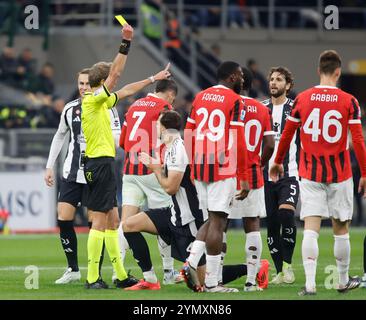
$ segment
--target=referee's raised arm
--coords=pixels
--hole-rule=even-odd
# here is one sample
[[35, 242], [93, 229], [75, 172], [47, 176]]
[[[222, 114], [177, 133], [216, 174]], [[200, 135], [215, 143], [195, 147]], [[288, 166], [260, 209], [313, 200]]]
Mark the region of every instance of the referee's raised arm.
[[169, 72], [170, 64], [169, 62], [166, 67], [162, 70], [156, 74], [149, 77], [143, 80], [136, 82], [128, 84], [123, 87], [119, 90], [114, 93], [116, 94], [118, 99], [122, 99], [135, 94], [147, 86], [155, 82], [155, 81], [168, 79], [171, 75], [170, 70]]
[[108, 77], [105, 81], [104, 84], [110, 92], [113, 90], [120, 76], [124, 69], [127, 59], [127, 57], [133, 36], [133, 29], [130, 25], [126, 24], [121, 31], [122, 35], [122, 41], [120, 46], [119, 51], [114, 60], [110, 69]]

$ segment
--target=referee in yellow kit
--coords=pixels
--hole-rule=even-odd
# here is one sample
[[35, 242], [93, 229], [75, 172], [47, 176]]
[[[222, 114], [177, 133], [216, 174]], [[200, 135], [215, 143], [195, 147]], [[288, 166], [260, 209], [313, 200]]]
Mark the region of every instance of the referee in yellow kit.
[[92, 211], [93, 215], [92, 227], [89, 234], [87, 247], [88, 253], [88, 270], [86, 288], [91, 289], [105, 289], [109, 287], [101, 278], [99, 272], [99, 261], [104, 241], [112, 264], [117, 276], [116, 284], [117, 288], [125, 288], [134, 285], [137, 281], [132, 277], [127, 276], [121, 260], [117, 229], [119, 225], [118, 215], [112, 209], [117, 205], [116, 194], [116, 180], [114, 172], [115, 145], [111, 129], [108, 109], [116, 105], [118, 100], [134, 94], [153, 82], [170, 77], [169, 66], [155, 75], [141, 81], [129, 84], [116, 92], [110, 94], [109, 89], [114, 87], [117, 80], [116, 73], [116, 65], [121, 65], [121, 61], [126, 60], [130, 45], [130, 41], [123, 40], [118, 53], [113, 63], [99, 62], [92, 66], [89, 73], [89, 80], [91, 92], [86, 92], [82, 104], [82, 127], [86, 141], [86, 153], [84, 173], [90, 191], [87, 204], [88, 209]]

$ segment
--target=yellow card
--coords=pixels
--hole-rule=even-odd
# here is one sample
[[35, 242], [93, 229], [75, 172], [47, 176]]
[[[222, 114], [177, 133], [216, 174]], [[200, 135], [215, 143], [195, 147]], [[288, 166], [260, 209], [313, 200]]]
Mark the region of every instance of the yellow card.
[[125, 26], [123, 25], [127, 24], [127, 22], [123, 17], [122, 15], [119, 15], [115, 16], [115, 17], [122, 26]]

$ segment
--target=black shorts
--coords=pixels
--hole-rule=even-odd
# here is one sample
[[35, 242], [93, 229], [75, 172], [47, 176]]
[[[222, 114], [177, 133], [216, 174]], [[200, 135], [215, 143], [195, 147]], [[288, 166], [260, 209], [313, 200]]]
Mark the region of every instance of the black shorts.
[[[169, 245], [171, 245], [171, 251], [172, 257], [181, 262], [185, 262], [189, 255], [189, 251], [192, 244], [195, 239], [195, 235], [192, 234], [192, 229], [198, 230], [203, 223], [196, 221], [191, 222], [191, 227], [191, 229], [189, 224], [181, 227], [177, 227], [173, 225], [170, 219], [171, 217], [171, 213], [170, 208], [161, 208], [157, 209], [151, 209], [145, 212], [149, 217], [155, 226], [157, 230], [160, 237]], [[200, 266], [205, 264], [205, 258], [203, 257], [200, 261], [198, 265]]]
[[81, 206], [85, 206], [87, 205], [88, 195], [88, 186], [85, 184], [70, 181], [70, 182], [64, 179], [62, 179], [60, 185], [59, 193], [58, 198], [58, 202], [64, 202], [70, 204], [76, 208], [77, 207], [81, 205]]
[[266, 181], [264, 186], [265, 194], [265, 200], [267, 216], [273, 215], [271, 213], [277, 212], [280, 205], [285, 204], [292, 205], [296, 209], [299, 197], [299, 183], [294, 176], [293, 177], [285, 178], [281, 179], [276, 183], [270, 181]]
[[87, 208], [93, 211], [104, 212], [106, 213], [110, 210], [117, 206], [116, 192], [117, 188], [114, 166], [114, 158], [108, 157], [101, 157], [87, 160], [84, 167], [84, 173], [89, 190], [89, 195], [87, 204]]

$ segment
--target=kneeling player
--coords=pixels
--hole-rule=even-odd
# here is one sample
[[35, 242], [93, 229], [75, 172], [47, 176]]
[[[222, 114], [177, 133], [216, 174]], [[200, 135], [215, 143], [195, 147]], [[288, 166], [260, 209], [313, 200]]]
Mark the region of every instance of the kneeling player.
[[[127, 218], [122, 225], [124, 233], [139, 232], [143, 231], [154, 234], [158, 234], [166, 243], [171, 245], [172, 257], [184, 263], [189, 254], [187, 250], [195, 239], [198, 230], [204, 222], [207, 216], [200, 210], [196, 190], [190, 178], [190, 168], [188, 165], [188, 157], [185, 149], [184, 144], [179, 132], [181, 125], [181, 119], [178, 113], [174, 111], [166, 111], [160, 116], [158, 124], [158, 133], [166, 147], [163, 167], [156, 161], [146, 153], [141, 153], [140, 157], [140, 161], [149, 169], [154, 172], [160, 184], [167, 193], [172, 196], [173, 206], [159, 209], [152, 209]], [[156, 290], [160, 289], [159, 283], [154, 286], [145, 280], [142, 280], [137, 284], [125, 290], [141, 290], [145, 289]], [[204, 269], [200, 274], [203, 283], [204, 273]], [[199, 265], [205, 264], [202, 258]]]

